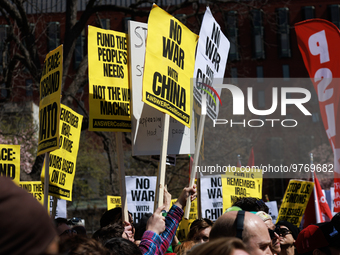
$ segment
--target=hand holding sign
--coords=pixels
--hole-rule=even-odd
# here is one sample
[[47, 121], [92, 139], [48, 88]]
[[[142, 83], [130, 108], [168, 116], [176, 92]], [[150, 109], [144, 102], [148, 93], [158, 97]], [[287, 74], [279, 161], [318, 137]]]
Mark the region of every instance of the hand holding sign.
[[175, 204], [177, 206], [183, 209], [186, 205], [187, 199], [190, 195], [191, 201], [192, 201], [196, 199], [197, 195], [196, 184], [194, 184], [193, 187], [185, 187], [182, 192]]
[[158, 234], [162, 233], [165, 229], [165, 217], [161, 215], [162, 210], [166, 209], [164, 205], [157, 208], [157, 209], [149, 219], [147, 222], [146, 230], [152, 231]]
[[122, 236], [122, 237], [127, 239], [131, 241], [132, 242], [136, 241], [134, 240], [133, 227], [130, 222], [126, 221], [124, 221], [124, 232]]

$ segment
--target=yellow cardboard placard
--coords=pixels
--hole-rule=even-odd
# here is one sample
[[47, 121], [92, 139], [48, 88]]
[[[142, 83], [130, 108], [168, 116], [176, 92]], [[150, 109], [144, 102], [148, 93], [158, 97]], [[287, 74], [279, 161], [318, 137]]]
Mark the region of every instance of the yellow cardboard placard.
[[20, 181], [19, 184], [19, 186], [31, 194], [35, 198], [43, 205], [44, 197], [44, 189], [43, 185], [41, 181]]
[[262, 174], [262, 170], [258, 169], [250, 170], [249, 168], [241, 167], [242, 168], [234, 167], [226, 167], [226, 173], [221, 175], [223, 195], [223, 212], [227, 209], [232, 206], [232, 205], [238, 198], [243, 197], [249, 197], [262, 198], [262, 180], [263, 182]]
[[[49, 195], [70, 201], [72, 200], [72, 190], [76, 167], [76, 161], [79, 147], [79, 143], [82, 123], [83, 116], [75, 112], [65, 105], [61, 105], [60, 124], [60, 149], [54, 151], [49, 154]], [[41, 174], [41, 179], [44, 183], [45, 168], [45, 162]]]
[[59, 127], [60, 105], [61, 90], [63, 73], [63, 45], [61, 45], [48, 53], [45, 59], [40, 85], [39, 121], [39, 138], [37, 155], [40, 155], [46, 152], [52, 151], [59, 148]]
[[283, 201], [280, 208], [278, 217], [277, 222], [283, 220], [287, 221], [299, 227], [310, 197], [313, 191], [314, 186], [313, 182], [297, 180], [290, 180], [284, 196]]
[[195, 52], [198, 36], [191, 31], [175, 18], [154, 4], [149, 16], [144, 72], [143, 81], [143, 102], [169, 115], [190, 128], [191, 121], [193, 90], [192, 81], [195, 62]]
[[20, 179], [20, 145], [14, 145], [0, 144], [0, 176], [5, 176], [9, 177], [18, 185], [19, 185]]
[[127, 34], [110, 30], [106, 30], [90, 26], [88, 28], [88, 49], [89, 83], [89, 119], [90, 117], [89, 128], [90, 131], [110, 131], [131, 132], [131, 109], [128, 67]]
[[111, 196], [107, 195], [107, 210], [113, 209], [118, 207], [122, 207], [121, 202], [121, 196]]

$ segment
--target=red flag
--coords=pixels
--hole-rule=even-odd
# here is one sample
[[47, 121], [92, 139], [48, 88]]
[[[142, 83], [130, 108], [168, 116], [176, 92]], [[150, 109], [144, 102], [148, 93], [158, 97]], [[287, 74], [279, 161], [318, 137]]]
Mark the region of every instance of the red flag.
[[328, 221], [332, 219], [332, 214], [328, 204], [325, 196], [323, 192], [322, 191], [321, 186], [317, 178], [315, 172], [314, 175], [314, 181], [317, 195], [318, 199], [317, 199], [319, 206], [320, 210], [320, 216], [321, 222]]
[[299, 48], [305, 64], [313, 83], [318, 96], [320, 109], [321, 114], [328, 138], [333, 150], [334, 156], [334, 185], [335, 189], [334, 212], [340, 212], [340, 137], [336, 138], [336, 135], [340, 133], [340, 118], [340, 112], [338, 113], [340, 105], [340, 87], [338, 82], [340, 77], [340, 71], [338, 67], [340, 56], [339, 46], [340, 42], [340, 31], [334, 24], [328, 21], [320, 19], [311, 19], [295, 24], [295, 26]]
[[312, 193], [310, 197], [304, 214], [303, 223], [303, 228], [305, 228], [310, 225], [317, 223], [316, 220], [315, 207], [314, 198], [314, 194]]
[[248, 161], [248, 166], [251, 167], [255, 165], [254, 162], [254, 152], [252, 147], [251, 151]]

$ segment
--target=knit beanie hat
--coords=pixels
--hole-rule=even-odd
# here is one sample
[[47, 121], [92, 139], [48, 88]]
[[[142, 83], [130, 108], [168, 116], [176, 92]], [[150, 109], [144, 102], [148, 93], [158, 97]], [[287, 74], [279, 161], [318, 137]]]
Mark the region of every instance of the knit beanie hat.
[[0, 254], [9, 254], [13, 255], [20, 254], [40, 254], [44, 252], [57, 235], [53, 223], [44, 207], [30, 194], [16, 185], [10, 178], [4, 177], [0, 177]]

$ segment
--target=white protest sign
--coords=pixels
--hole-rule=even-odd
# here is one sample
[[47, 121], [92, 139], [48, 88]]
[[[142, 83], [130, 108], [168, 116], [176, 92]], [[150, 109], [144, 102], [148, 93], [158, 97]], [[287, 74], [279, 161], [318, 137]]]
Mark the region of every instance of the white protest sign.
[[[57, 205], [55, 218], [67, 218], [67, 207], [66, 200], [62, 199], [56, 199], [58, 200]], [[50, 196], [50, 215], [52, 215], [52, 210], [54, 197], [52, 196]]]
[[201, 176], [200, 180], [201, 184], [201, 200], [202, 216], [203, 218], [207, 218], [214, 221], [218, 219], [217, 218], [223, 214], [223, 206], [222, 187], [221, 176], [219, 175], [215, 175], [211, 176], [207, 176], [205, 177]]
[[[132, 108], [132, 155], [160, 155], [161, 140], [163, 128], [161, 124], [165, 114], [142, 102], [142, 93], [143, 73], [147, 32], [147, 24], [133, 21], [129, 21], [129, 55], [130, 69], [129, 71], [131, 84]], [[172, 118], [170, 120], [168, 147], [167, 152], [169, 154], [194, 154], [194, 128], [190, 129]]]
[[129, 212], [131, 212], [135, 223], [138, 223], [141, 218], [142, 218], [144, 214], [149, 213], [153, 213], [154, 209], [154, 205], [155, 193], [157, 178], [156, 176], [125, 176], [126, 184], [126, 188], [127, 204]]
[[217, 119], [218, 115], [220, 101], [219, 97], [221, 94], [221, 88], [214, 89], [212, 85], [217, 83], [221, 84], [225, 71], [230, 44], [228, 40], [222, 32], [220, 27], [212, 15], [209, 7], [207, 7], [205, 14], [203, 18], [199, 36], [196, 58], [195, 65], [194, 78], [196, 78], [196, 82], [193, 90], [195, 99], [201, 104], [202, 93], [207, 94], [207, 114], [212, 120]]
[[278, 216], [278, 211], [277, 202], [275, 201], [270, 201], [265, 203], [269, 209], [269, 214], [272, 218], [273, 223], [275, 224]]

